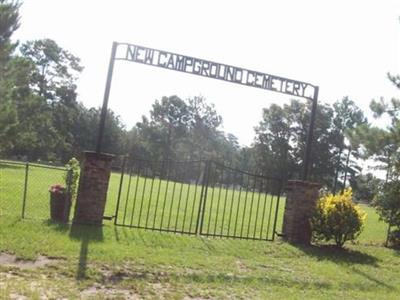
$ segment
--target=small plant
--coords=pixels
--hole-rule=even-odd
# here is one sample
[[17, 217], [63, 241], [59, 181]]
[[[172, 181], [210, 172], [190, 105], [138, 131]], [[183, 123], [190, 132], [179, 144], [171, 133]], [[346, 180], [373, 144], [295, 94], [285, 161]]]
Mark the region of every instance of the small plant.
[[69, 160], [67, 164], [66, 163], [67, 172], [64, 176], [64, 178], [66, 185], [70, 187], [70, 190], [69, 190], [72, 201], [75, 197], [77, 192], [77, 187], [80, 174], [80, 168], [79, 161], [75, 158], [74, 157]]
[[366, 218], [366, 213], [361, 210], [358, 206], [352, 202], [352, 190], [350, 188], [345, 190], [342, 194], [335, 195], [331, 194], [324, 195], [319, 199], [314, 213], [311, 219], [311, 223], [313, 238], [316, 240], [323, 240], [327, 241], [334, 240], [337, 247], [342, 248], [345, 242], [351, 240], [355, 240], [361, 232]]

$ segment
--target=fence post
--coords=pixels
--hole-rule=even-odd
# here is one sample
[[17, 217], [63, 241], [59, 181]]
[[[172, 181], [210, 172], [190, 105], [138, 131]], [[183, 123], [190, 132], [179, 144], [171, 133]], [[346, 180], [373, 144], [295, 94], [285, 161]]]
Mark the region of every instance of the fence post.
[[196, 228], [196, 235], [201, 234], [203, 227], [206, 200], [209, 181], [211, 162], [212, 161], [207, 160], [205, 166], [204, 174], [202, 184], [202, 188], [200, 198], [199, 208], [197, 221]]
[[123, 159], [121, 170], [121, 174], [119, 187], [117, 199], [116, 209], [114, 217], [114, 225], [117, 225], [118, 212], [119, 210], [120, 200], [122, 189], [124, 173], [125, 169], [126, 159], [128, 157], [124, 156]]
[[[283, 184], [281, 180], [279, 184], [279, 188], [278, 195], [276, 205], [274, 219], [273, 229], [272, 236], [272, 241], [276, 240], [275, 239], [275, 235], [277, 234], [276, 230], [278, 214], [279, 210], [280, 201], [280, 197], [282, 193], [282, 188]], [[268, 231], [267, 234], [268, 236]], [[272, 199], [271, 200], [272, 202]]]
[[72, 197], [71, 196], [72, 190], [71, 192], [72, 184], [72, 176], [73, 170], [71, 169], [67, 169], [67, 176], [66, 180], [67, 188], [67, 193], [68, 197]]
[[25, 212], [26, 200], [27, 192], [28, 178], [29, 166], [29, 162], [26, 162], [25, 168], [25, 172], [24, 189], [23, 195], [22, 212], [22, 219], [26, 218], [25, 217]]

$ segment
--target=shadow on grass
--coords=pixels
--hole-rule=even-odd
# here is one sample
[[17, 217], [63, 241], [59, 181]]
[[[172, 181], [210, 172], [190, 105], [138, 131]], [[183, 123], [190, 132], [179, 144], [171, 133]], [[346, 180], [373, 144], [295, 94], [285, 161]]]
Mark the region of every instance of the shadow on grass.
[[352, 268], [352, 271], [360, 276], [361, 276], [368, 280], [372, 283], [377, 285], [382, 286], [388, 289], [393, 290], [396, 288], [392, 286], [391, 285], [384, 282], [383, 281], [376, 278], [370, 274], [367, 273], [355, 268]]
[[79, 261], [76, 276], [76, 280], [81, 280], [86, 278], [87, 263], [89, 244], [92, 242], [99, 242], [103, 241], [103, 228], [100, 226], [94, 226], [76, 225], [72, 224], [69, 236], [73, 239], [82, 241], [81, 242]]
[[293, 245], [298, 249], [307, 255], [315, 258], [318, 260], [324, 261], [324, 260], [333, 262], [339, 264], [343, 264], [350, 265], [354, 264], [369, 265], [377, 267], [378, 258], [365, 253], [360, 252], [356, 250], [352, 250], [344, 248], [342, 249], [336, 247], [332, 245], [313, 245], [309, 246], [299, 245]]
[[47, 226], [52, 229], [61, 233], [65, 233], [69, 231], [70, 229], [70, 225], [68, 224], [58, 223], [53, 221], [49, 219], [50, 220], [43, 221], [43, 224]]

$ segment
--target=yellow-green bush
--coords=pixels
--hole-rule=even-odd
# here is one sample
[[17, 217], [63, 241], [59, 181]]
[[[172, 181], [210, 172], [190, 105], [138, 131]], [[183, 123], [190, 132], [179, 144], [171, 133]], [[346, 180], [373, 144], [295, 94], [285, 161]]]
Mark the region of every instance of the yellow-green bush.
[[335, 195], [331, 194], [327, 194], [319, 199], [314, 213], [311, 219], [311, 226], [314, 240], [323, 240], [327, 241], [334, 240], [338, 247], [342, 247], [346, 241], [356, 239], [361, 232], [366, 218], [366, 213], [361, 210], [358, 206], [352, 202], [352, 191], [350, 188], [345, 190], [342, 194]]

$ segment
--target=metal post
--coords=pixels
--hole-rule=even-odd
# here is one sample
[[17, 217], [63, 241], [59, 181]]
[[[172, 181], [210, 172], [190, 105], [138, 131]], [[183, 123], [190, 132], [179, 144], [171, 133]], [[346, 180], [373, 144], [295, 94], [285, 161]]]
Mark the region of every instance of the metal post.
[[29, 162], [26, 162], [25, 171], [24, 189], [23, 198], [22, 214], [22, 218], [25, 218], [25, 214], [26, 198], [27, 194], [28, 176], [29, 166]]
[[116, 208], [115, 216], [114, 221], [114, 225], [117, 225], [118, 211], [119, 211], [120, 199], [122, 190], [123, 180], [125, 168], [126, 160], [126, 156], [124, 156], [123, 160], [120, 180], [120, 184], [119, 188], [117, 201]]
[[195, 234], [201, 234], [202, 232], [204, 218], [205, 212], [205, 207], [207, 195], [209, 180], [211, 164], [211, 161], [207, 160], [205, 164], [205, 168], [203, 177], [201, 193], [200, 198], [198, 215], [197, 219], [196, 230]]
[[304, 161], [303, 180], [307, 180], [308, 179], [310, 164], [310, 159], [312, 146], [313, 136], [314, 125], [316, 116], [317, 104], [318, 98], [319, 88], [320, 87], [316, 86], [314, 92], [314, 96], [313, 98], [310, 122], [308, 132]]
[[[282, 182], [280, 182], [280, 188], [279, 188], [277, 200], [276, 205], [274, 219], [273, 229], [272, 236], [272, 241], [276, 240], [275, 239], [275, 235], [277, 234], [276, 230], [278, 214], [279, 210], [280, 197], [282, 190]], [[267, 233], [267, 240], [268, 238], [268, 231]], [[272, 199], [271, 200], [272, 202]]]
[[109, 64], [107, 77], [104, 95], [102, 108], [100, 117], [100, 121], [99, 125], [97, 142], [96, 151], [97, 153], [101, 153], [101, 149], [104, 132], [106, 118], [108, 106], [108, 102], [110, 91], [113, 72], [115, 57], [118, 44], [117, 42], [113, 42]]

